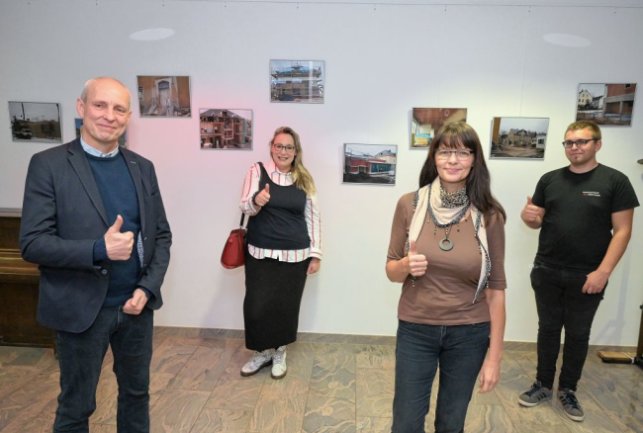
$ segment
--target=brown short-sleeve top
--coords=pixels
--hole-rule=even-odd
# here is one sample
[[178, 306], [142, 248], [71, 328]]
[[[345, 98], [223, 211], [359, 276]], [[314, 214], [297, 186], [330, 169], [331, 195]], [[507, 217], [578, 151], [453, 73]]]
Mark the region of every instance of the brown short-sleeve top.
[[[490, 320], [489, 310], [484, 290], [474, 303], [474, 297], [480, 276], [481, 266], [481, 251], [475, 235], [475, 229], [470, 213], [458, 224], [451, 227], [449, 238], [453, 243], [453, 249], [445, 252], [439, 248], [439, 243], [445, 236], [445, 229], [436, 227], [427, 212], [425, 223], [416, 242], [417, 251], [427, 257], [428, 265], [425, 275], [416, 278], [408, 277], [403, 284], [402, 291], [398, 306], [398, 318], [407, 322], [440, 325], [453, 325], [485, 322]], [[503, 218], [499, 213], [493, 212], [485, 216], [487, 239], [491, 264], [491, 271], [488, 282], [488, 289], [497, 290], [506, 290], [506, 280], [504, 268], [505, 239]], [[405, 249], [409, 227], [414, 213], [415, 191], [404, 195], [399, 199], [394, 216], [388, 253], [388, 260], [400, 260], [408, 253]]]

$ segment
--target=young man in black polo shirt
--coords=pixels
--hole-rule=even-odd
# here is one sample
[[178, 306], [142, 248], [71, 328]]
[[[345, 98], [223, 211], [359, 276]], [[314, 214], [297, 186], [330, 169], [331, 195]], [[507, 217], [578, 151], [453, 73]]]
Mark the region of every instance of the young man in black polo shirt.
[[584, 412], [575, 394], [587, 354], [592, 322], [607, 285], [608, 279], [625, 251], [631, 236], [634, 209], [639, 203], [629, 179], [620, 172], [597, 162], [596, 155], [602, 145], [600, 127], [591, 121], [577, 121], [568, 126], [563, 144], [570, 165], [547, 173], [539, 180], [533, 198], [529, 197], [521, 213], [522, 220], [531, 228], [540, 229], [539, 244], [531, 275], [531, 282], [535, 295], [539, 320], [537, 347], [538, 357], [536, 381], [531, 388], [519, 396], [521, 406], [531, 407], [551, 399], [561, 339], [561, 330], [565, 328], [565, 337], [562, 366], [559, 378], [557, 395], [567, 416], [574, 421], [583, 421]]

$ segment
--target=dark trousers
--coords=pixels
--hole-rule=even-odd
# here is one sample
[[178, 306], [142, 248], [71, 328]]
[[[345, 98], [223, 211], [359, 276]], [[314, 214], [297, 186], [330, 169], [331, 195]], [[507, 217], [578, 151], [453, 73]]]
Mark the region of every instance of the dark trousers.
[[467, 410], [477, 378], [489, 346], [490, 322], [476, 324], [445, 326], [417, 324], [399, 320], [396, 348], [395, 387], [392, 433], [424, 433], [425, 418], [429, 410], [431, 389], [436, 373], [439, 367], [439, 385], [436, 410], [435, 433], [459, 433], [463, 431]]
[[92, 326], [82, 333], [57, 332], [57, 350], [60, 369], [60, 383], [61, 391], [58, 397], [58, 406], [54, 423], [54, 433], [89, 433], [88, 419], [96, 409], [96, 390], [100, 375], [104, 357], [108, 347], [111, 346], [114, 359], [113, 368], [118, 384], [117, 433], [149, 433], [149, 371], [152, 352], [153, 312], [147, 308], [138, 316], [129, 315], [122, 312], [121, 307], [109, 307], [101, 310]]
[[538, 360], [537, 373], [537, 380], [550, 389], [553, 387], [556, 371], [556, 364], [560, 349], [562, 328], [565, 332], [562, 366], [558, 382], [559, 388], [575, 390], [580, 379], [587, 354], [592, 323], [604, 292], [596, 294], [583, 294], [582, 288], [586, 280], [586, 273], [548, 267], [541, 264], [534, 264], [531, 274], [531, 283], [534, 290], [539, 320], [537, 343]]

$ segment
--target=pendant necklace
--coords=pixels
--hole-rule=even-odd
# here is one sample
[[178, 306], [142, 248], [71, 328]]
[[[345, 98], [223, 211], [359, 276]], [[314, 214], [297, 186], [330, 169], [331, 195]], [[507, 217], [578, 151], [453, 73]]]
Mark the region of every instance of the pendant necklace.
[[452, 250], [454, 246], [453, 241], [449, 237], [452, 229], [454, 225], [457, 225], [457, 231], [460, 232], [459, 228], [460, 222], [465, 221], [466, 223], [466, 219], [460, 221], [451, 223], [443, 227], [439, 227], [434, 221], [434, 226], [433, 233], [435, 238], [438, 228], [444, 228], [444, 237], [442, 240], [438, 241], [438, 245], [441, 250], [447, 252]]
[[445, 237], [440, 241], [439, 242], [439, 248], [443, 251], [449, 251], [453, 249], [453, 242], [449, 239], [449, 235], [452, 227], [452, 223], [446, 227], [445, 228]]
[[461, 209], [454, 217], [451, 221], [445, 224], [439, 223], [435, 215], [431, 205], [431, 201], [430, 197], [431, 191], [429, 188], [429, 198], [427, 207], [432, 220], [436, 228], [443, 228], [445, 232], [445, 235], [443, 239], [439, 241], [438, 245], [441, 250], [447, 252], [452, 250], [454, 246], [453, 241], [449, 237], [451, 230], [453, 225], [459, 223], [466, 213], [468, 209], [468, 205], [469, 203], [468, 198], [465, 194], [465, 202]]

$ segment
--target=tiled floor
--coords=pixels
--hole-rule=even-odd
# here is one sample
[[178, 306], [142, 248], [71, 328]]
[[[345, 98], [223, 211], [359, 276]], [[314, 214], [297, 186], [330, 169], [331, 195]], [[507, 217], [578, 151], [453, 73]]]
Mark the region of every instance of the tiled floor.
[[[271, 380], [269, 367], [252, 377], [242, 378], [238, 370], [251, 353], [244, 348], [243, 334], [239, 331], [167, 328], [157, 328], [152, 368], [151, 415], [153, 433], [381, 433], [390, 432], [394, 374], [394, 338], [376, 337], [304, 334], [288, 350], [288, 375], [280, 380]], [[596, 355], [597, 347], [591, 350], [577, 395], [586, 410], [586, 421], [577, 423], [567, 419], [556, 402], [528, 409], [518, 406], [517, 396], [532, 383], [535, 366], [534, 344], [507, 343], [503, 363], [503, 375], [500, 385], [490, 394], [473, 394], [466, 425], [466, 432], [643, 433], [643, 370], [633, 365], [603, 364]], [[29, 433], [50, 432], [58, 389], [57, 365], [51, 350], [30, 348], [0, 347], [0, 433]], [[115, 433], [115, 404], [117, 391], [108, 355], [99, 386], [96, 411], [91, 420], [91, 432], [96, 433]], [[433, 403], [427, 421], [427, 431], [432, 432]]]

